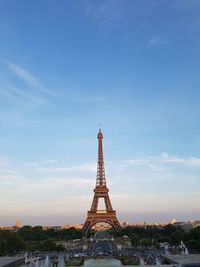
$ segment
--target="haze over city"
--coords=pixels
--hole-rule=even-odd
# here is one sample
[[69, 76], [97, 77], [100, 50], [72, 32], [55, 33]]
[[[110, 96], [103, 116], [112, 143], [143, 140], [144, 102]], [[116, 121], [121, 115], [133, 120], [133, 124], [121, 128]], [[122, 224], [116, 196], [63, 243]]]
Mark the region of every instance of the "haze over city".
[[83, 223], [92, 200], [95, 185], [97, 162], [97, 133], [100, 126], [104, 136], [103, 142], [106, 177], [113, 208], [117, 211], [119, 221], [137, 222], [144, 221], [148, 222], [165, 221], [175, 218], [179, 221], [194, 220], [199, 219], [200, 187], [200, 128], [199, 119], [200, 109], [199, 74], [200, 56], [199, 52], [200, 38], [200, 0], [155, 0], [151, 1], [117, 0], [100, 0], [61, 1], [45, 0], [40, 2], [34, 1], [0, 0], [0, 225], [14, 224], [17, 219], [23, 224], [40, 225], [59, 225], [71, 223]]

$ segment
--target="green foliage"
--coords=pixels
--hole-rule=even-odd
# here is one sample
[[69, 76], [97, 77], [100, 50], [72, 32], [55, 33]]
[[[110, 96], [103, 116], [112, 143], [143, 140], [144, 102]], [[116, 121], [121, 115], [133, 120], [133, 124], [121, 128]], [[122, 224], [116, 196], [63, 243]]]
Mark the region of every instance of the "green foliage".
[[[56, 245], [55, 241], [65, 240], [80, 239], [81, 237], [81, 231], [74, 228], [59, 230], [51, 229], [47, 230], [43, 230], [41, 226], [32, 227], [30, 226], [24, 226], [16, 232], [5, 230], [0, 230], [0, 256], [8, 255], [9, 254], [24, 251], [26, 250], [31, 251], [39, 250], [44, 251], [60, 251], [65, 249], [60, 245]], [[148, 247], [152, 245], [158, 246], [160, 242], [168, 242], [172, 245], [179, 245], [182, 239], [188, 248], [196, 251], [200, 251], [200, 227], [194, 228], [189, 232], [185, 232], [179, 227], [172, 225], [168, 225], [164, 227], [157, 227], [153, 226], [141, 227], [129, 226], [121, 230], [116, 236], [122, 236], [127, 235], [130, 239], [133, 246], [139, 246]], [[109, 233], [114, 234], [111, 229]]]
[[33, 227], [29, 226], [23, 226], [23, 227], [19, 229], [18, 233], [23, 240], [28, 241], [42, 241], [52, 238], [56, 240], [68, 240], [77, 239], [81, 238], [81, 231], [74, 228], [73, 227], [68, 229], [58, 230], [53, 229], [43, 230], [41, 226], [37, 226]]
[[130, 239], [133, 246], [139, 246], [140, 244], [140, 236], [136, 233], [131, 233], [130, 235]]
[[191, 229], [190, 233], [190, 237], [193, 239], [199, 240], [200, 238], [200, 226], [197, 227], [193, 229]]
[[188, 236], [187, 237], [186, 245], [190, 248], [196, 251], [200, 251], [200, 226], [198, 227], [197, 227], [193, 229], [191, 229]]
[[46, 240], [41, 243], [41, 251], [56, 251], [56, 244], [54, 240], [50, 238]]
[[184, 232], [179, 230], [176, 231], [171, 234], [171, 242], [175, 245], [176, 245], [180, 244], [181, 240], [184, 240]]
[[127, 256], [129, 257], [125, 256], [122, 256], [117, 258], [118, 259], [122, 262], [123, 265], [139, 265], [139, 261], [134, 258]]
[[144, 247], [148, 247], [152, 245], [152, 240], [149, 238], [142, 238], [141, 241], [141, 246]]
[[7, 255], [11, 253], [15, 253], [24, 250], [26, 246], [24, 241], [19, 237], [17, 233], [9, 231], [1, 230], [0, 231], [0, 256], [4, 256]]
[[[121, 231], [117, 233], [117, 236], [121, 237], [125, 235], [127, 235], [130, 239], [133, 246], [140, 246], [147, 247], [152, 245], [158, 247], [160, 242], [167, 242], [171, 244], [172, 245], [179, 245], [182, 239], [182, 241], [184, 241], [188, 248], [196, 251], [200, 251], [200, 227], [195, 228], [191, 230], [189, 231], [191, 232], [186, 232], [181, 228], [177, 226], [169, 224], [163, 227], [151, 226], [142, 227], [130, 226], [127, 227], [122, 229]], [[112, 229], [110, 229], [110, 233], [114, 235], [114, 233]]]
[[32, 227], [30, 226], [23, 226], [23, 227], [19, 229], [18, 233], [23, 240], [28, 241], [44, 240], [46, 239], [46, 235], [45, 231], [43, 231], [41, 226]]
[[27, 225], [20, 228], [17, 232], [2, 230], [0, 230], [0, 257], [9, 254], [27, 250], [28, 251], [33, 251], [37, 250], [44, 251], [63, 251], [64, 247], [61, 245], [56, 245], [55, 240], [68, 240], [77, 239], [81, 238], [81, 231], [74, 228], [59, 230], [51, 229], [47, 230], [43, 230], [41, 226], [37, 226], [33, 227]]
[[69, 260], [65, 265], [66, 266], [82, 266], [84, 263], [84, 259], [71, 259], [73, 260]]

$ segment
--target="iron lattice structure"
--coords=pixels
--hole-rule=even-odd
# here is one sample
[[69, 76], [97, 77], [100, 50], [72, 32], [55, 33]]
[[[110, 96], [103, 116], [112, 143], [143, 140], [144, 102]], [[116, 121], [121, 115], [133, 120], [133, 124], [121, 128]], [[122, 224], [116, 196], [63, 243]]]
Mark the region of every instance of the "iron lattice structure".
[[[90, 211], [88, 211], [87, 216], [87, 218], [84, 224], [82, 229], [83, 233], [83, 235], [87, 235], [92, 226], [98, 223], [102, 222], [110, 224], [114, 229], [115, 231], [119, 231], [121, 227], [119, 222], [116, 216], [116, 212], [112, 207], [108, 192], [110, 191], [107, 187], [106, 182], [104, 165], [103, 152], [103, 145], [102, 141], [103, 139], [103, 135], [100, 128], [98, 135], [97, 134], [98, 142], [98, 160], [97, 169], [96, 186], [94, 190], [94, 195]], [[100, 198], [103, 198], [105, 203], [105, 210], [98, 210], [98, 203]]]

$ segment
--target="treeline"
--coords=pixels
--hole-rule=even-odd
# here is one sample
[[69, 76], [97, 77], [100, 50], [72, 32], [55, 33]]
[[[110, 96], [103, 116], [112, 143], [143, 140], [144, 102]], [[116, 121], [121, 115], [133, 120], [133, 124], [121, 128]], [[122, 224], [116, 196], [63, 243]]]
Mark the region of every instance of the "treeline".
[[[53, 229], [43, 230], [41, 226], [32, 227], [30, 226], [24, 226], [16, 232], [11, 231], [7, 230], [0, 230], [0, 256], [12, 254], [23, 251], [60, 251], [64, 249], [61, 245], [56, 245], [56, 241], [62, 240], [64, 241], [76, 239], [81, 239], [81, 231], [74, 228], [65, 229], [61, 230], [57, 230]], [[200, 251], [200, 227], [195, 228], [186, 233], [182, 228], [172, 225], [168, 225], [164, 227], [149, 226], [143, 227], [139, 227], [129, 226], [121, 230], [117, 235], [117, 236], [121, 237], [126, 235], [130, 238], [132, 245], [136, 247], [140, 246], [145, 247], [152, 246], [157, 247], [161, 243], [167, 242], [171, 245], [179, 245], [182, 240], [186, 246], [191, 250], [196, 252]], [[110, 231], [111, 234], [116, 235], [111, 229]]]
[[25, 226], [20, 228], [17, 232], [15, 232], [8, 230], [0, 230], [0, 256], [12, 254], [23, 251], [60, 251], [65, 249], [60, 245], [56, 245], [56, 241], [63, 240], [65, 241], [70, 240], [77, 239], [81, 238], [81, 231], [74, 228], [65, 229], [61, 230], [57, 230], [53, 229], [43, 230], [41, 226], [32, 227], [30, 226]]
[[[191, 250], [200, 251], [200, 227], [193, 228], [189, 232], [185, 232], [181, 227], [179, 227], [172, 225], [168, 225], [163, 227], [151, 226], [141, 227], [129, 226], [125, 228], [122, 229], [117, 235], [123, 237], [121, 236], [127, 235], [130, 239], [133, 246], [141, 246], [145, 247], [152, 246], [159, 246], [160, 243], [168, 242], [171, 245], [179, 245], [182, 240], [186, 246]], [[114, 234], [113, 230], [110, 230], [112, 234]]]
[[81, 231], [72, 227], [68, 229], [57, 230], [53, 229], [43, 230], [41, 226], [37, 226], [33, 227], [29, 226], [24, 226], [20, 228], [17, 233], [24, 241], [39, 241], [46, 240], [50, 238], [57, 240], [68, 240], [77, 239], [81, 238]]
[[25, 250], [26, 245], [22, 238], [19, 237], [18, 234], [10, 231], [4, 230], [0, 230], [0, 256], [4, 256], [10, 254]]

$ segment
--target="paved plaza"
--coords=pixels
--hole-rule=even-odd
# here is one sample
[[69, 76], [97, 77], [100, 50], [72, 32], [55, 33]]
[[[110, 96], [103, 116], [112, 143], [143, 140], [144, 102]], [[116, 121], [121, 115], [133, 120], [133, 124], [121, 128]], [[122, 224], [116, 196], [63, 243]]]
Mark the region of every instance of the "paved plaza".
[[0, 257], [0, 267], [16, 267], [21, 265], [24, 264], [25, 260], [24, 261], [24, 257]]
[[170, 263], [173, 263], [181, 265], [186, 264], [199, 264], [200, 266], [200, 254], [195, 254], [183, 255], [176, 254], [172, 255], [168, 255], [164, 257], [168, 260], [169, 260]]

